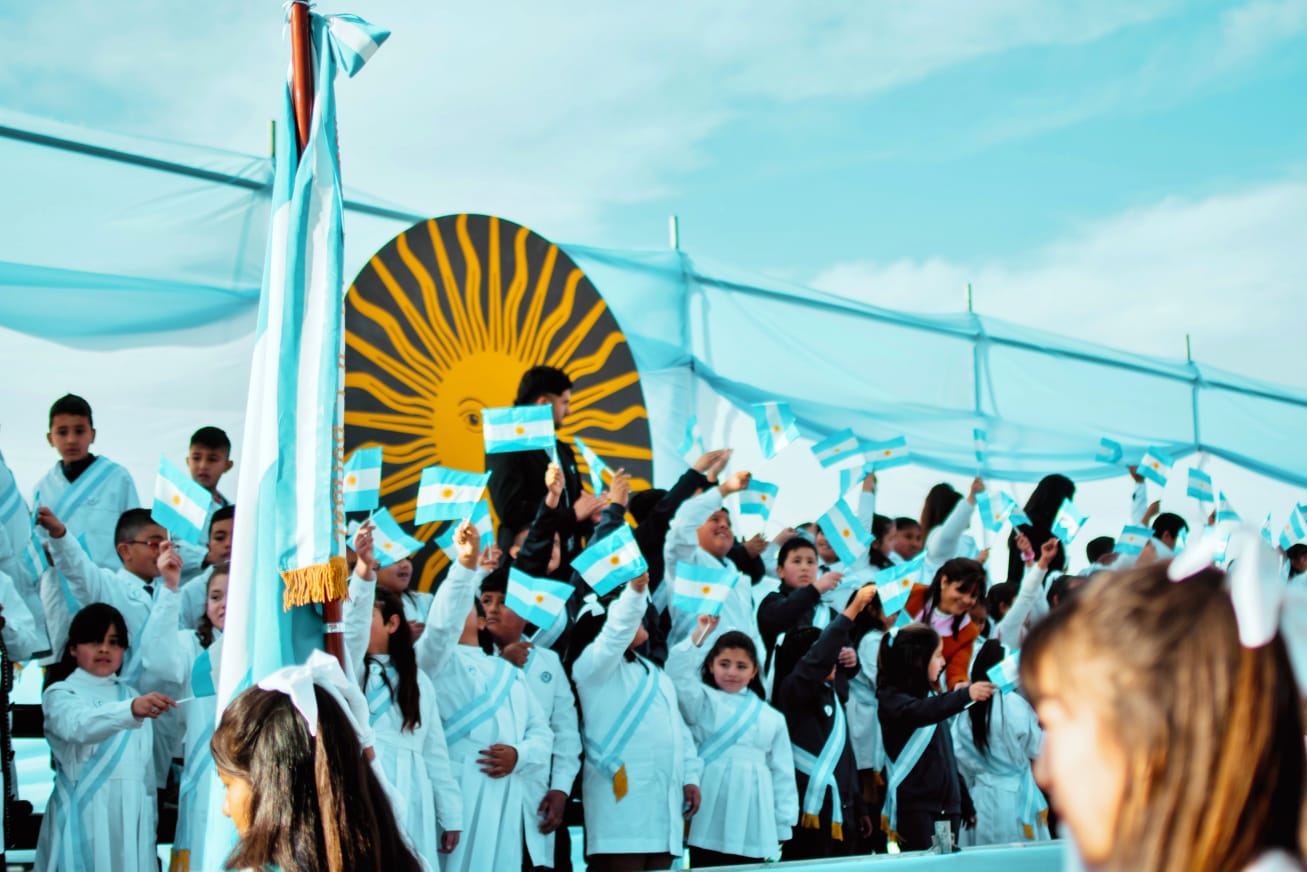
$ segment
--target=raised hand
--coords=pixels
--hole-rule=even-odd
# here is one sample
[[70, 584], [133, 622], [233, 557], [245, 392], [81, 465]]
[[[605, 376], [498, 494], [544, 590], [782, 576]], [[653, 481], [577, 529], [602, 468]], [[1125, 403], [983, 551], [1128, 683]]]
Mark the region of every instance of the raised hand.
[[181, 555], [177, 552], [175, 544], [170, 540], [165, 540], [160, 543], [156, 566], [168, 589], [175, 592], [178, 588], [180, 581], [180, 575], [183, 561]]

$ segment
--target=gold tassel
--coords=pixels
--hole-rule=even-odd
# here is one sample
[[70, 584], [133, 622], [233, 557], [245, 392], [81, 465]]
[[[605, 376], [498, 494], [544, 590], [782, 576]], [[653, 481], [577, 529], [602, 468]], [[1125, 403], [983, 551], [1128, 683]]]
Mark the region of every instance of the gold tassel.
[[1038, 812], [1038, 819], [1040, 824], [1047, 826], [1048, 822], [1048, 817], [1049, 813], [1047, 809], [1045, 809]]
[[887, 836], [891, 835], [891, 829], [889, 819], [887, 815], [881, 815], [880, 824], [881, 829]]
[[1023, 824], [1024, 837], [1028, 840], [1034, 840], [1034, 831], [1033, 827], [1028, 824]]
[[342, 600], [348, 596], [348, 566], [344, 557], [332, 556], [327, 563], [316, 564], [298, 569], [283, 571], [281, 576], [285, 586], [283, 597], [283, 608], [287, 611], [296, 606]]
[[842, 825], [837, 822], [832, 822], [832, 835], [835, 840], [843, 841], [843, 832]]
[[879, 786], [884, 787], [887, 783], [885, 773], [881, 770], [874, 770], [872, 774], [875, 782]]
[[812, 814], [802, 813], [799, 824], [801, 828], [816, 829], [820, 828], [819, 816]]
[[170, 861], [169, 872], [189, 872], [189, 851], [184, 849], [174, 849], [172, 853]]
[[628, 779], [624, 763], [615, 774], [613, 778], [613, 787], [616, 800], [621, 801], [627, 795], [629, 786]]

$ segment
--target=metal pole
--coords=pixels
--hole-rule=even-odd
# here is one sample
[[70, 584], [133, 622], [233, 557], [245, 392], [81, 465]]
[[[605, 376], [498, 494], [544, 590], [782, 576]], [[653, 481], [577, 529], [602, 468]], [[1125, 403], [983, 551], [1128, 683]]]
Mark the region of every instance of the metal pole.
[[669, 218], [669, 245], [672, 250], [679, 250], [679, 225], [678, 216], [672, 214]]

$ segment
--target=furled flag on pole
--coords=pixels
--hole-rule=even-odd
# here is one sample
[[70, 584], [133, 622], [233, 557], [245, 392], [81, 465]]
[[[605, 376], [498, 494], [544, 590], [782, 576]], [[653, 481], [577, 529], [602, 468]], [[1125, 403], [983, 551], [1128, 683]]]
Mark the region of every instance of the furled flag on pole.
[[867, 461], [874, 470], [884, 470], [904, 465], [910, 463], [910, 456], [905, 437], [900, 436], [882, 441], [865, 441], [860, 443], [860, 447]]
[[356, 449], [345, 462], [343, 488], [344, 510], [348, 512], [363, 511], [371, 511], [379, 506], [383, 459], [383, 450], [380, 446]]
[[857, 438], [850, 429], [846, 428], [812, 445], [810, 450], [823, 468], [840, 468], [850, 466], [861, 466], [864, 461]]
[[608, 472], [611, 479], [611, 471], [605, 462], [587, 445], [578, 437], [574, 437], [574, 441], [585, 462], [592, 487], [593, 494], [597, 495], [601, 494], [604, 488], [603, 473]]
[[714, 567], [678, 562], [676, 566], [672, 606], [685, 611], [715, 616], [720, 614], [725, 602], [729, 597], [740, 574], [732, 567]]
[[648, 565], [642, 554], [629, 526], [623, 524], [611, 533], [592, 543], [572, 561], [572, 567], [599, 596], [604, 596], [621, 585], [648, 571]]
[[925, 555], [924, 550], [914, 558], [903, 563], [881, 570], [872, 578], [877, 587], [877, 594], [881, 601], [884, 614], [888, 616], [904, 608], [915, 584], [922, 584]]
[[175, 538], [194, 543], [200, 542], [213, 499], [209, 491], [190, 477], [165, 456], [161, 456], [155, 487], [151, 517]]
[[510, 567], [504, 603], [523, 620], [538, 627], [550, 627], [564, 608], [574, 589], [570, 584], [532, 576], [514, 567]]
[[1218, 524], [1225, 522], [1241, 523], [1241, 518], [1233, 508], [1223, 492], [1218, 492], [1218, 499], [1216, 505], [1214, 521]]
[[997, 532], [1001, 530], [1005, 521], [1017, 506], [1016, 501], [1004, 491], [996, 491], [998, 502], [997, 506], [990, 491], [986, 490], [976, 494], [976, 504], [979, 518], [983, 526], [993, 532]]
[[485, 454], [509, 453], [544, 449], [553, 456], [556, 450], [556, 441], [552, 406], [548, 404], [482, 409], [482, 417]]
[[[480, 547], [484, 548], [495, 542], [494, 529], [489, 510], [488, 502], [483, 499], [476, 503], [467, 519], [470, 524], [478, 531]], [[457, 561], [459, 554], [458, 546], [454, 542], [454, 536], [461, 521], [455, 521], [448, 524], [435, 541], [438, 547], [448, 556], [451, 561]]]
[[1124, 454], [1123, 447], [1121, 443], [1103, 436], [1100, 440], [1100, 447], [1095, 459], [1100, 462], [1111, 464], [1116, 464], [1122, 461]]
[[1138, 465], [1137, 470], [1140, 475], [1162, 487], [1166, 486], [1174, 462], [1168, 455], [1156, 448], [1149, 448], [1146, 452]]
[[976, 460], [978, 464], [984, 464], [988, 445], [988, 437], [986, 431], [981, 428], [973, 428], [973, 441]]
[[678, 454], [688, 463], [693, 463], [701, 456], [707, 452], [697, 416], [692, 414], [687, 422], [685, 433], [678, 447]]
[[871, 543], [871, 533], [863, 528], [854, 511], [845, 500], [841, 499], [825, 514], [818, 520], [818, 526], [825, 535], [830, 545], [839, 556], [841, 561], [846, 567], [850, 567], [863, 555], [867, 553]]
[[1020, 649], [1015, 649], [1005, 655], [1003, 660], [988, 670], [986, 674], [990, 682], [994, 684], [1000, 693], [1007, 693], [1016, 689], [1019, 683], [1019, 675]]
[[1211, 476], [1201, 469], [1190, 468], [1188, 472], [1188, 480], [1187, 495], [1204, 503], [1213, 503], [1213, 482]]
[[1081, 515], [1069, 498], [1064, 500], [1055, 515], [1051, 528], [1051, 532], [1066, 545], [1070, 544], [1083, 526], [1087, 518]]
[[374, 526], [373, 539], [374, 558], [380, 567], [388, 566], [411, 555], [422, 548], [424, 543], [405, 532], [399, 523], [394, 519], [389, 510], [383, 507], [376, 511], [371, 519]]
[[1141, 553], [1144, 547], [1152, 537], [1153, 533], [1149, 527], [1144, 526], [1126, 525], [1116, 540], [1114, 551], [1119, 554], [1130, 555], [1136, 555]]
[[415, 523], [422, 524], [445, 520], [459, 520], [469, 517], [484, 494], [490, 473], [474, 473], [434, 466], [422, 470], [416, 502]]
[[788, 404], [783, 402], [766, 402], [752, 405], [751, 411], [755, 421], [759, 442], [764, 458], [771, 459], [799, 438], [799, 432], [795, 418]]
[[751, 478], [746, 488], [738, 492], [740, 509], [741, 514], [754, 514], [759, 515], [765, 520], [769, 519], [778, 491], [777, 485]]

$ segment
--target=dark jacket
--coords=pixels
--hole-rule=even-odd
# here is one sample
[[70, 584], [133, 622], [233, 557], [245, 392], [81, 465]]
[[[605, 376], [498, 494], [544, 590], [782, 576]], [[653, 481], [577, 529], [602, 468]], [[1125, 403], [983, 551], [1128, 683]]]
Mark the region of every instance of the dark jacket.
[[[532, 523], [547, 492], [545, 476], [551, 458], [545, 450], [528, 451], [486, 455], [485, 469], [492, 474], [488, 484], [489, 496], [501, 528], [507, 527], [514, 534]], [[571, 446], [560, 439], [557, 443], [557, 452], [565, 483], [560, 508], [567, 507], [567, 514], [559, 512], [558, 531], [562, 540], [564, 557], [569, 558], [578, 553], [591, 529], [589, 522], [578, 522], [572, 509], [582, 490], [581, 479]]]
[[960, 814], [962, 805], [960, 786], [948, 719], [962, 711], [970, 700], [969, 690], [964, 688], [923, 698], [915, 697], [891, 687], [883, 687], [878, 690], [879, 718], [885, 748], [890, 760], [897, 760], [912, 733], [918, 728], [931, 724], [937, 725], [930, 743], [920, 759], [899, 787], [898, 805], [899, 811], [926, 811], [934, 813]]
[[690, 467], [659, 500], [640, 522], [635, 531], [635, 538], [649, 566], [650, 583], [649, 588], [650, 594], [657, 590], [665, 575], [664, 546], [671, 522], [676, 512], [685, 501], [710, 485], [705, 475]]

